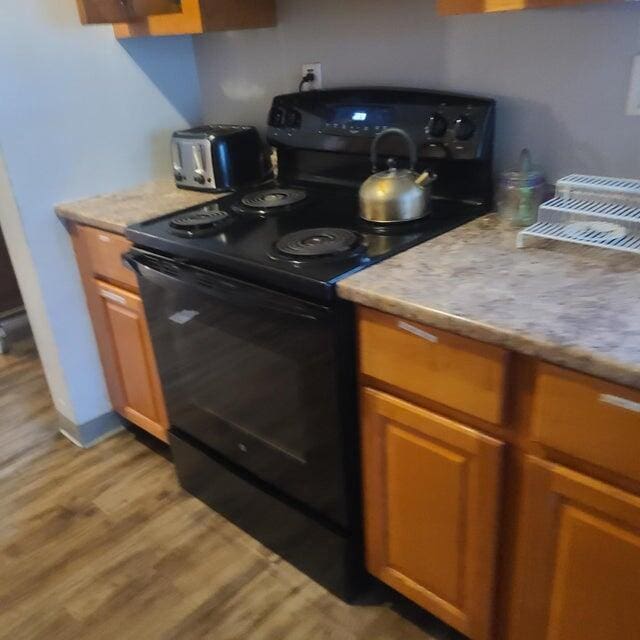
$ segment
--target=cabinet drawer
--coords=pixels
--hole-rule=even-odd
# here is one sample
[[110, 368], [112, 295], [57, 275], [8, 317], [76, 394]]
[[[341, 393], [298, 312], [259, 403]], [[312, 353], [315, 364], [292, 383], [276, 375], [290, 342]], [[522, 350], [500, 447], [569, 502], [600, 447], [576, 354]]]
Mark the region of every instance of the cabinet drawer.
[[532, 438], [544, 445], [622, 475], [636, 481], [640, 481], [640, 392], [541, 362], [537, 368], [532, 416]]
[[432, 328], [369, 309], [361, 308], [359, 314], [360, 369], [362, 373], [429, 400], [494, 424], [502, 424], [503, 418], [506, 373], [509, 354], [506, 350]]
[[97, 276], [126, 286], [135, 290], [139, 288], [134, 272], [125, 267], [122, 261], [122, 254], [129, 250], [132, 245], [125, 237], [87, 226], [81, 226], [79, 230], [81, 239], [86, 248], [93, 274]]

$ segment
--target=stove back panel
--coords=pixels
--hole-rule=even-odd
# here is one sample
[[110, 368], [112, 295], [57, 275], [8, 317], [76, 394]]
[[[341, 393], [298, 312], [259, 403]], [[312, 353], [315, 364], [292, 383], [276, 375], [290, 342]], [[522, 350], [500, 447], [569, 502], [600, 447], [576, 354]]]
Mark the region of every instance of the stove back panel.
[[[288, 149], [279, 149], [279, 163], [280, 179], [284, 182], [304, 182], [325, 184], [330, 183], [341, 186], [357, 189], [372, 172], [372, 167], [368, 155], [335, 154], [330, 152]], [[425, 158], [418, 158], [417, 171], [428, 170], [437, 174], [438, 178], [433, 185], [432, 195], [453, 200], [468, 200], [488, 207], [492, 204], [493, 186], [491, 164], [480, 161], [450, 162]], [[403, 156], [400, 150], [398, 154], [389, 153], [382, 157], [381, 166], [385, 165], [387, 157]], [[402, 157], [398, 163], [399, 167], [409, 166], [407, 160]]]
[[[330, 182], [339, 185], [357, 187], [371, 172], [370, 149], [374, 138], [388, 127], [403, 128], [415, 142], [418, 153], [418, 170], [428, 169], [438, 174], [439, 178], [434, 185], [434, 195], [452, 199], [477, 201], [488, 207], [493, 203], [492, 172], [495, 108], [493, 100], [478, 97], [421, 90], [356, 88], [287, 94], [275, 98], [269, 117], [268, 141], [278, 149], [280, 178], [284, 181]], [[400, 165], [408, 163], [408, 155], [404, 140], [390, 135], [379, 143], [379, 167], [385, 167], [388, 157], [400, 157]]]

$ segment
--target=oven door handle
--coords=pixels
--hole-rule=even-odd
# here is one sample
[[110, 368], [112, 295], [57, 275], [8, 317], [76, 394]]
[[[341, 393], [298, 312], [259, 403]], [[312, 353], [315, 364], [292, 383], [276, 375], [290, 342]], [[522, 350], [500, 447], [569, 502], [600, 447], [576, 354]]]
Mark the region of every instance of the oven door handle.
[[[246, 284], [218, 274], [186, 265], [181, 261], [162, 259], [178, 267], [178, 275], [167, 274], [151, 267], [137, 257], [153, 254], [135, 249], [124, 254], [123, 259], [136, 273], [139, 278], [143, 278], [163, 288], [176, 290], [185, 289], [196, 289], [204, 294], [235, 305], [258, 310], [263, 309], [314, 321], [326, 320], [331, 314], [330, 309], [322, 306], [290, 299], [282, 294], [267, 291], [250, 284]], [[202, 280], [198, 281], [195, 276], [200, 272], [212, 276], [206, 284]], [[217, 282], [213, 282], [214, 277]]]

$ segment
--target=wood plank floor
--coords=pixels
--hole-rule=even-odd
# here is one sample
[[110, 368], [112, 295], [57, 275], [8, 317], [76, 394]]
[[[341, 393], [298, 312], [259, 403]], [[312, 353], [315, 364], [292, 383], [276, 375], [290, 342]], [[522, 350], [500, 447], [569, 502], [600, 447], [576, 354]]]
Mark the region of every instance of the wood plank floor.
[[32, 341], [24, 340], [14, 346], [10, 354], [0, 356], [0, 638], [13, 640], [56, 639], [120, 639], [241, 640], [422, 640], [460, 637], [432, 618], [409, 609], [411, 620], [398, 614], [398, 604], [347, 606], [178, 487], [171, 463], [126, 431], [85, 452], [58, 435], [56, 418]]

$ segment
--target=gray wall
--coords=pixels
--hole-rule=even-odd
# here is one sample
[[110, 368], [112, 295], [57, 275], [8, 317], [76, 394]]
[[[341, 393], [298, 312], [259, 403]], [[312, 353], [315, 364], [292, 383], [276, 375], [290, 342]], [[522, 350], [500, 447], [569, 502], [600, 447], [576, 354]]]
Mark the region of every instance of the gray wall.
[[363, 84], [400, 85], [457, 90], [492, 96], [499, 101], [497, 141], [497, 169], [513, 164], [522, 146], [529, 146], [552, 180], [571, 171], [640, 177], [640, 118], [624, 115], [632, 56], [640, 51], [640, 10], [629, 4], [438, 18], [433, 0], [278, 0], [279, 24], [275, 29], [203, 35], [194, 39], [206, 119], [213, 122], [263, 123], [271, 96], [296, 88], [302, 63], [321, 61], [326, 87]]
[[0, 13], [0, 150], [5, 162], [0, 164], [0, 222], [10, 243], [9, 247], [57, 410], [74, 422], [82, 424], [110, 410], [93, 335], [70, 242], [64, 229], [52, 209], [56, 202], [117, 190], [167, 173], [169, 132], [200, 120], [200, 97], [191, 38], [142, 39], [120, 45], [109, 26], [81, 27], [73, 0], [21, 0]]

